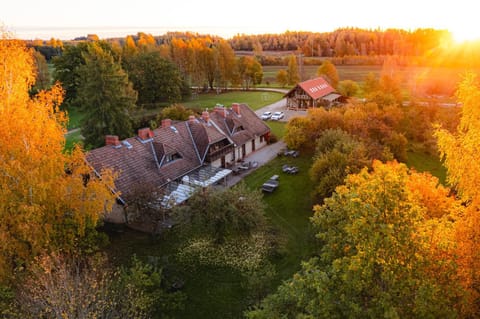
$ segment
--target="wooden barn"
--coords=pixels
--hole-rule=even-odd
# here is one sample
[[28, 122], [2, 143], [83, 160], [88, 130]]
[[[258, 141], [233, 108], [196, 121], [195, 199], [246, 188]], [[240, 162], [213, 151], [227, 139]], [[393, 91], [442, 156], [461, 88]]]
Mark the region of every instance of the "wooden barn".
[[345, 102], [345, 97], [335, 91], [335, 90], [323, 77], [317, 77], [319, 78], [312, 79], [299, 83], [284, 96], [287, 100], [287, 109], [291, 109], [295, 110], [304, 109], [315, 107], [330, 107]]

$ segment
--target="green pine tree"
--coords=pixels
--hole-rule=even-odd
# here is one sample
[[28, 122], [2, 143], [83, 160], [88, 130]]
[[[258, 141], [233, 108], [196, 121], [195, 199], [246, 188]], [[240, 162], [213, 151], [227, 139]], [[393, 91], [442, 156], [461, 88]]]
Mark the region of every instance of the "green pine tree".
[[89, 47], [88, 52], [84, 54], [85, 64], [78, 69], [80, 81], [77, 94], [77, 102], [81, 107], [82, 111], [85, 115], [81, 123], [82, 133], [85, 138], [85, 143], [87, 147], [98, 147], [104, 144], [104, 135], [117, 135], [121, 138], [125, 138], [133, 135], [131, 113], [137, 99], [137, 93], [130, 82], [126, 73], [118, 62], [115, 61], [111, 53], [94, 43]]

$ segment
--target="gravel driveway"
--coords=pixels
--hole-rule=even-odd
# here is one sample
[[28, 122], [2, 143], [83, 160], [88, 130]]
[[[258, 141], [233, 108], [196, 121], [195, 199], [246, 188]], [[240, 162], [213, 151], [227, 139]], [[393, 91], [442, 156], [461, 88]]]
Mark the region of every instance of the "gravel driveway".
[[285, 113], [285, 117], [281, 120], [279, 121], [283, 122], [287, 122], [290, 118], [297, 116], [306, 116], [307, 112], [304, 110], [299, 111], [291, 110], [287, 110], [286, 107], [286, 98], [266, 106], [255, 111], [256, 114], [260, 117], [264, 112], [269, 111], [273, 113], [273, 112], [278, 111], [282, 111]]

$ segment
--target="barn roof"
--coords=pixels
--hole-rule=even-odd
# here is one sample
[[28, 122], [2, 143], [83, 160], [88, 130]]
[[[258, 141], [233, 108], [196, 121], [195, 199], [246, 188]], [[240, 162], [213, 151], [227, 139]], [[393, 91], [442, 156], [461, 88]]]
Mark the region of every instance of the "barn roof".
[[294, 91], [299, 87], [308, 95], [315, 100], [323, 97], [331, 93], [335, 93], [335, 89], [322, 77], [317, 78], [308, 80], [297, 84], [293, 89], [289, 91], [286, 95], [290, 95], [290, 93]]

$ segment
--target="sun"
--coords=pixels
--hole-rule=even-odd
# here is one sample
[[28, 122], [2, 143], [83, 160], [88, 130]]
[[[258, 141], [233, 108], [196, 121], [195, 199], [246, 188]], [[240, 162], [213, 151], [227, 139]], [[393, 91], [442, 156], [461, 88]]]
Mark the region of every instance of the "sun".
[[467, 42], [475, 42], [480, 41], [480, 30], [476, 29], [466, 28], [455, 28], [449, 31], [451, 32], [454, 41], [459, 44]]

